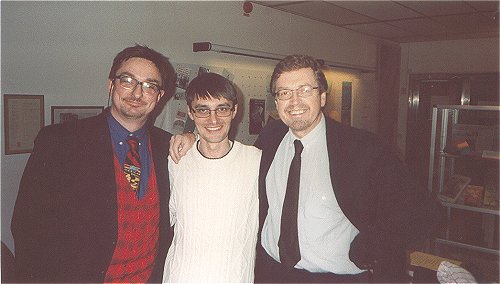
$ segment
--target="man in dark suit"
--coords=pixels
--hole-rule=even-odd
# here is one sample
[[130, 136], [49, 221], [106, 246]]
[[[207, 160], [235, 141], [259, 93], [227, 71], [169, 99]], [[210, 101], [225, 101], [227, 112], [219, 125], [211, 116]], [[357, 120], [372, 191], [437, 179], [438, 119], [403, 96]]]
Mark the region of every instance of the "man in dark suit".
[[[280, 120], [269, 122], [259, 135], [255, 145], [262, 150], [259, 178], [260, 225], [255, 274], [255, 282], [306, 282], [310, 283], [341, 282], [405, 282], [406, 249], [422, 244], [430, 234], [434, 224], [436, 208], [422, 189], [418, 189], [415, 182], [406, 168], [389, 147], [374, 135], [364, 131], [340, 124], [324, 116], [322, 110], [326, 103], [327, 81], [316, 60], [305, 55], [293, 55], [283, 59], [276, 66], [271, 79], [271, 88]], [[295, 158], [297, 147], [300, 158], [300, 180], [295, 198], [295, 209], [290, 212], [288, 185], [290, 181], [289, 168]], [[186, 134], [182, 138], [171, 141], [170, 155], [177, 160], [193, 138]], [[180, 153], [178, 145], [182, 145]]]
[[[432, 227], [432, 216], [425, 210], [433, 207], [431, 203], [417, 187], [410, 174], [392, 151], [373, 134], [342, 125], [324, 116], [321, 110], [326, 102], [327, 81], [317, 62], [309, 56], [293, 55], [285, 58], [277, 64], [271, 79], [271, 88], [280, 120], [271, 122], [260, 134], [255, 146], [263, 150], [260, 171], [260, 189], [261, 239], [256, 265], [256, 282], [391, 282], [406, 281], [404, 273], [406, 258], [405, 249], [425, 239]], [[284, 230], [281, 214], [287, 189], [288, 168], [294, 155], [293, 147], [296, 139], [303, 145], [297, 215], [299, 258], [290, 265], [283, 261], [280, 231]], [[367, 272], [373, 270], [373, 275]]]
[[38, 133], [33, 151], [24, 170], [15, 207], [11, 226], [14, 239], [16, 270], [19, 282], [161, 282], [166, 253], [173, 237], [169, 222], [168, 203], [170, 195], [167, 164], [168, 144], [171, 134], [153, 126], [153, 113], [158, 107], [160, 101], [170, 90], [174, 75], [173, 69], [166, 57], [148, 47], [137, 45], [125, 49], [116, 55], [109, 75], [108, 88], [112, 105], [98, 116], [45, 127]]

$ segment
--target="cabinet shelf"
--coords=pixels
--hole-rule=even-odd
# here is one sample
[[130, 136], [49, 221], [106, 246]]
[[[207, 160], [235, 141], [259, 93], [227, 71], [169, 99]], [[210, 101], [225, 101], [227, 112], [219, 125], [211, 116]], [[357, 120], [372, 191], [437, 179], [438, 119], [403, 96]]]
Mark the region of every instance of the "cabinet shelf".
[[440, 201], [441, 205], [445, 207], [460, 209], [474, 212], [478, 212], [488, 214], [497, 215], [495, 216], [500, 216], [500, 212], [498, 208], [497, 209], [484, 207], [479, 207], [471, 206], [459, 203], [452, 203], [448, 202]]
[[461, 155], [447, 153], [443, 152], [439, 153], [439, 157], [449, 158], [466, 159], [482, 160], [487, 161], [496, 161], [498, 162], [500, 160], [498, 156], [485, 156], [482, 151], [480, 152], [474, 152], [469, 154]]
[[464, 243], [463, 242], [453, 241], [443, 238], [437, 238], [434, 240], [438, 243], [441, 243], [451, 245], [458, 247], [474, 250], [488, 253], [493, 254], [500, 255], [500, 251], [498, 250], [493, 249]]

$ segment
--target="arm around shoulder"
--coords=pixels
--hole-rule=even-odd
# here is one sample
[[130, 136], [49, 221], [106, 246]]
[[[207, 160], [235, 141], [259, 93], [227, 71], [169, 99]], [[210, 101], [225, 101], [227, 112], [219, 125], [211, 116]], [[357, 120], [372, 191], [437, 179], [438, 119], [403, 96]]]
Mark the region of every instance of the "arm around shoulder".
[[183, 156], [185, 156], [188, 151], [198, 139], [198, 134], [187, 132], [189, 133], [184, 133], [171, 136], [170, 143], [169, 154], [172, 159], [174, 163], [178, 163]]

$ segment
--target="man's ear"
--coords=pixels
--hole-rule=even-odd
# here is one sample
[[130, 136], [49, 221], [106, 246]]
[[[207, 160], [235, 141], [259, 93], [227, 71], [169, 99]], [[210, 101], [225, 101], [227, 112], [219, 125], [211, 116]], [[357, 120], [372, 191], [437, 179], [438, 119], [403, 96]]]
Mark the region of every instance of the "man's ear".
[[108, 94], [111, 95], [112, 91], [113, 91], [114, 85], [112, 80], [108, 79]]
[[328, 93], [324, 92], [320, 95], [321, 103], [321, 107], [324, 107], [326, 104], [327, 94]]
[[236, 105], [238, 104], [234, 105], [234, 110], [232, 116], [233, 120], [234, 119], [237, 113], [237, 109], [238, 105]]
[[189, 107], [188, 108], [187, 112], [190, 119], [194, 121], [194, 118], [192, 113]]
[[160, 100], [163, 96], [165, 92], [164, 90], [161, 90], [157, 98], [157, 102], [161, 101]]

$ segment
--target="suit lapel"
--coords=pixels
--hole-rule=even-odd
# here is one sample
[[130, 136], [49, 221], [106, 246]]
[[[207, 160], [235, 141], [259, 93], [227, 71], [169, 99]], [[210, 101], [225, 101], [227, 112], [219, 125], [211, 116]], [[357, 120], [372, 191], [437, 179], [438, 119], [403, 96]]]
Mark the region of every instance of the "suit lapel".
[[351, 191], [352, 185], [348, 182], [356, 177], [356, 173], [346, 169], [349, 164], [354, 157], [350, 157], [349, 155], [351, 144], [343, 126], [341, 124], [330, 119], [326, 119], [326, 129], [328, 154], [330, 163], [330, 172], [331, 180], [335, 196], [339, 205], [346, 216], [352, 216], [356, 205], [355, 198], [359, 198]]
[[260, 166], [259, 173], [259, 215], [260, 225], [259, 234], [262, 227], [267, 214], [268, 204], [266, 189], [266, 178], [271, 164], [275, 156], [277, 150], [283, 138], [286, 134], [289, 128], [281, 121], [277, 121], [271, 123], [274, 123], [268, 126], [272, 128], [262, 140], [265, 141], [258, 146], [262, 148], [262, 153]]
[[340, 181], [341, 175], [342, 155], [340, 137], [340, 127], [333, 121], [329, 119], [326, 119], [326, 127], [327, 147], [329, 162], [330, 173], [332, 185], [337, 198], [339, 198], [338, 195], [341, 194], [342, 187]]
[[[98, 208], [116, 216], [117, 209], [116, 204], [116, 185], [114, 167], [114, 153], [106, 117], [108, 112], [105, 111], [97, 117], [79, 122], [77, 137], [77, 142], [80, 146], [80, 149], [76, 149], [79, 156], [77, 160], [79, 164], [79, 168], [86, 171], [80, 178], [79, 182], [89, 199], [94, 200]], [[100, 192], [94, 192], [92, 184], [99, 183]]]
[[288, 131], [288, 128], [281, 122], [276, 129], [276, 136], [270, 140], [269, 146], [262, 149], [263, 151], [261, 167], [260, 171], [261, 175], [264, 179], [264, 182], [271, 164], [273, 161], [278, 148], [284, 137]]

